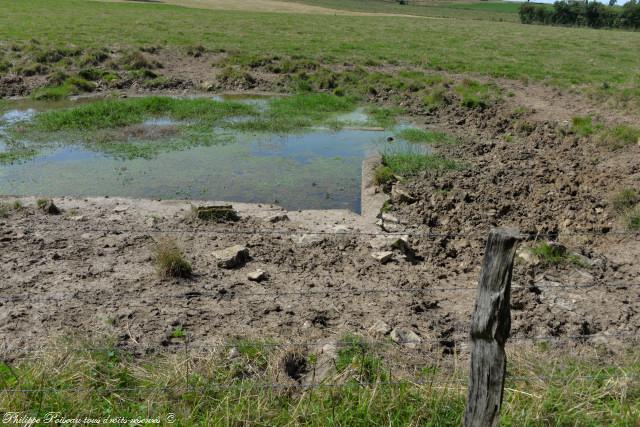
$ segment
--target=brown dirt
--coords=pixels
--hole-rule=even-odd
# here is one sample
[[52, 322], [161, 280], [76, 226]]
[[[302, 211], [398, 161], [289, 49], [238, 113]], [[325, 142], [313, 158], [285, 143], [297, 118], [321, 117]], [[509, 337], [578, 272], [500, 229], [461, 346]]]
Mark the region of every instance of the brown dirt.
[[[604, 122], [639, 122], [634, 114], [603, 111], [584, 98], [540, 85], [498, 82], [514, 95], [483, 110], [461, 108], [456, 102], [432, 114], [408, 93], [399, 101], [408, 111], [410, 120], [423, 127], [444, 130], [459, 136], [462, 143], [437, 147], [440, 152], [465, 164], [465, 168], [442, 175], [422, 175], [406, 181], [407, 190], [418, 200], [412, 204], [394, 203], [391, 213], [402, 221], [401, 232], [450, 234], [437, 236], [413, 235], [409, 239], [417, 258], [408, 261], [396, 253], [394, 261], [383, 265], [372, 259], [369, 234], [322, 235], [319, 240], [300, 245], [289, 237], [311, 231], [340, 231], [345, 221], [352, 230], [371, 231], [372, 224], [340, 212], [290, 212], [291, 222], [272, 224], [263, 218], [274, 213], [272, 208], [240, 205], [243, 219], [238, 224], [206, 225], [186, 219], [190, 206], [181, 202], [160, 202], [107, 199], [55, 199], [65, 213], [54, 217], [36, 210], [34, 199], [25, 199], [27, 207], [0, 221], [2, 294], [0, 300], [0, 333], [7, 356], [50, 343], [53, 336], [116, 336], [119, 345], [141, 352], [147, 349], [180, 350], [182, 342], [167, 336], [178, 324], [188, 331], [192, 345], [210, 346], [239, 337], [293, 341], [334, 341], [346, 331], [380, 339], [369, 331], [377, 320], [415, 331], [425, 341], [414, 351], [394, 344], [394, 350], [407, 352], [404, 362], [455, 352], [466, 354], [466, 336], [474, 298], [473, 288], [479, 274], [484, 238], [492, 226], [515, 226], [530, 234], [541, 233], [540, 240], [559, 240], [589, 265], [541, 266], [519, 261], [514, 274], [513, 331], [516, 337], [604, 334], [637, 335], [640, 330], [640, 247], [637, 235], [625, 233], [610, 205], [611, 195], [625, 187], [640, 188], [639, 145], [615, 151], [566, 132], [568, 120], [576, 114], [598, 113]], [[202, 88], [217, 91], [285, 92], [284, 77], [258, 67], [249, 71], [252, 77], [220, 82], [220, 68], [210, 68], [226, 54], [209, 52], [192, 58], [163, 50], [147, 55], [163, 64], [162, 75], [169, 79], [163, 93], [201, 93]], [[167, 235], [174, 236], [194, 266], [196, 275], [190, 280], [160, 280], [150, 258], [156, 240]], [[240, 270], [218, 269], [211, 252], [236, 244], [248, 245], [252, 260]], [[25, 93], [41, 84], [41, 77], [5, 79], [0, 84], [7, 94]], [[128, 95], [160, 91], [129, 80], [119, 88]], [[269, 280], [261, 284], [247, 280], [247, 273], [259, 268], [269, 272]], [[384, 104], [396, 103], [392, 93], [373, 95], [369, 101]], [[372, 292], [388, 288], [433, 290], [429, 292]], [[247, 231], [275, 227], [280, 233], [252, 234]], [[612, 338], [600, 342], [630, 344], [629, 338]], [[447, 76], [455, 82], [463, 76]]]

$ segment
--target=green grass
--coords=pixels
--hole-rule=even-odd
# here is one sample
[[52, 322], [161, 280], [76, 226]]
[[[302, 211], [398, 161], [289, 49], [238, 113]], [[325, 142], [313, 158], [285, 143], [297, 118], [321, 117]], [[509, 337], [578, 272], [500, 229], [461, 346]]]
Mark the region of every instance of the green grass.
[[7, 151], [0, 152], [0, 164], [11, 164], [20, 162], [34, 157], [38, 154], [38, 150], [33, 149], [29, 148], [15, 147], [10, 145]]
[[340, 113], [346, 113], [352, 111], [356, 106], [356, 101], [352, 98], [320, 93], [315, 94], [302, 94], [279, 98], [274, 98], [270, 100], [266, 111], [254, 119], [229, 125], [231, 127], [242, 131], [279, 133], [295, 131], [326, 123]]
[[227, 117], [254, 114], [253, 108], [245, 104], [227, 101], [223, 102], [206, 99], [183, 99], [164, 97], [144, 97], [142, 98], [103, 100], [67, 109], [47, 111], [36, 116], [34, 123], [34, 128], [39, 131], [51, 132], [67, 130], [92, 130], [123, 127], [129, 125], [140, 123], [147, 119], [155, 117], [167, 117], [178, 121], [189, 120], [213, 124]]
[[366, 64], [372, 61], [412, 65], [459, 73], [472, 73], [516, 79], [543, 81], [560, 87], [593, 90], [607, 82], [609, 96], [637, 105], [639, 84], [635, 70], [640, 67], [640, 57], [631, 49], [620, 49], [621, 46], [636, 46], [640, 41], [640, 33], [525, 25], [514, 23], [448, 19], [432, 20], [396, 17], [333, 16], [198, 10], [157, 4], [87, 2], [79, 0], [35, 0], [27, 2], [0, 0], [0, 38], [8, 44], [24, 44], [33, 38], [54, 46], [65, 46], [71, 43], [92, 51], [114, 46], [138, 47], [151, 45], [186, 48], [197, 44], [213, 51], [223, 50], [237, 57], [251, 57], [269, 52], [273, 55], [289, 56], [334, 63]]
[[636, 207], [628, 211], [625, 216], [625, 222], [628, 229], [634, 231], [640, 231], [640, 207], [636, 205]]
[[455, 87], [455, 92], [459, 95], [461, 104], [465, 107], [470, 108], [478, 108], [483, 109], [495, 102], [498, 96], [498, 89], [493, 85], [483, 84], [473, 80], [465, 79], [463, 82]]
[[[79, 351], [40, 352], [37, 358], [0, 363], [0, 405], [4, 411], [22, 412], [29, 416], [42, 416], [48, 412], [60, 412], [66, 417], [159, 417], [164, 421], [169, 413], [176, 415], [175, 425], [282, 425], [319, 427], [329, 425], [356, 426], [460, 426], [464, 412], [467, 374], [462, 370], [449, 371], [432, 365], [408, 377], [420, 379], [419, 384], [402, 378], [405, 374], [393, 370], [357, 336], [346, 336], [341, 341], [334, 367], [324, 383], [343, 385], [306, 389], [284, 386], [295, 382], [287, 378], [283, 363], [294, 357], [306, 359], [310, 365], [315, 364], [316, 355], [285, 350], [244, 339], [237, 340], [237, 355], [231, 358], [227, 349], [202, 356], [180, 350], [176, 353], [135, 357], [110, 345], [97, 345], [104, 350], [82, 350], [83, 345], [70, 345]], [[564, 425], [568, 426], [635, 425], [640, 407], [639, 356], [637, 350], [615, 353], [605, 361], [591, 348], [590, 356], [575, 356], [557, 349], [526, 347], [509, 347], [508, 370], [500, 426]], [[2, 391], [5, 389], [37, 390], [31, 393]], [[274, 382], [281, 387], [263, 387]]]
[[371, 125], [385, 128], [389, 128], [396, 124], [398, 117], [405, 111], [401, 108], [397, 107], [390, 107], [370, 106], [366, 108], [366, 112], [369, 117], [369, 120]]
[[624, 124], [620, 124], [609, 127], [594, 121], [592, 117], [588, 116], [578, 116], [572, 118], [572, 123], [570, 132], [580, 137], [587, 137], [594, 136], [597, 142], [613, 150], [617, 150], [640, 142], [640, 129]]
[[593, 118], [588, 116], [584, 117], [577, 116], [572, 118], [572, 123], [570, 128], [571, 132], [581, 137], [590, 136], [594, 134], [602, 128], [602, 124], [594, 123]]
[[424, 130], [412, 128], [400, 130], [397, 136], [401, 139], [414, 143], [440, 144], [444, 143], [448, 144], [453, 143], [457, 140], [447, 133], [443, 132]]
[[612, 199], [612, 205], [614, 212], [618, 214], [622, 214], [631, 209], [637, 204], [640, 203], [640, 195], [636, 189], [630, 188], [625, 188], [619, 192], [614, 195]]
[[497, 2], [485, 3], [459, 3], [443, 1], [437, 2], [424, 2], [420, 4], [401, 5], [396, 2], [392, 2], [380, 0], [284, 0], [287, 1], [349, 11], [375, 13], [387, 13], [409, 15], [421, 17], [429, 17], [476, 20], [505, 21], [518, 22], [518, 4], [501, 3]]
[[568, 252], [564, 246], [551, 244], [546, 242], [542, 242], [531, 248], [531, 252], [535, 255], [538, 256], [543, 266], [556, 266], [570, 264], [580, 267], [585, 267], [581, 259], [577, 256]]
[[640, 143], [640, 129], [635, 128], [627, 125], [617, 125], [610, 128], [605, 128], [598, 136], [598, 142], [614, 150], [623, 148], [632, 145]]
[[382, 163], [393, 175], [406, 176], [415, 175], [421, 172], [429, 171], [430, 172], [439, 172], [456, 169], [460, 167], [459, 163], [453, 160], [449, 159], [437, 154], [426, 154], [417, 152], [405, 151], [390, 151], [382, 154]]

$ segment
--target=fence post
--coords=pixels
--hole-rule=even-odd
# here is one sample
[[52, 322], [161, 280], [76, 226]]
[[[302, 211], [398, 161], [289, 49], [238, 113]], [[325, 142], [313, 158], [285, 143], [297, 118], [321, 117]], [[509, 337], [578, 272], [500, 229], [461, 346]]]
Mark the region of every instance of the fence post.
[[472, 350], [468, 396], [464, 419], [464, 427], [482, 427], [495, 426], [498, 422], [500, 407], [502, 402], [504, 382], [506, 371], [506, 356], [504, 350], [504, 345], [509, 335], [511, 319], [510, 314], [510, 290], [513, 264], [519, 235], [518, 230], [504, 229], [492, 229], [488, 237], [479, 282], [471, 329]]

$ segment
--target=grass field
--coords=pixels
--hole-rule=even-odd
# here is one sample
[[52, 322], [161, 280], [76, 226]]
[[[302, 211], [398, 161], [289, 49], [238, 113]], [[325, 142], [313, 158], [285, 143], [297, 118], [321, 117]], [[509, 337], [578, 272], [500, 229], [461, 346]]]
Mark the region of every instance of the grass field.
[[520, 22], [517, 12], [520, 4], [504, 2], [483, 2], [465, 3], [444, 1], [440, 2], [427, 2], [423, 5], [401, 5], [397, 3], [379, 0], [284, 0], [291, 3], [301, 3], [306, 5], [358, 12], [373, 12], [383, 14], [403, 14], [416, 16], [464, 19]]
[[[184, 354], [145, 357], [143, 362], [115, 348], [42, 354], [37, 360], [0, 364], [0, 380], [5, 388], [23, 390], [15, 393], [0, 391], [0, 409], [18, 411], [27, 416], [42, 417], [49, 412], [59, 412], [66, 418], [142, 417], [166, 419], [173, 413], [175, 425], [203, 425], [380, 426], [457, 426], [461, 423], [466, 394], [466, 375], [464, 370], [450, 371], [437, 365], [426, 367], [411, 380], [390, 377], [386, 362], [355, 336], [344, 337], [335, 362], [335, 374], [326, 380], [324, 387], [303, 388], [276, 376], [288, 359], [308, 368], [316, 363], [314, 354], [306, 357], [263, 346], [258, 342], [238, 340], [233, 358], [222, 352], [190, 357]], [[640, 391], [636, 378], [640, 373], [637, 352], [620, 355], [617, 369], [609, 368], [598, 359], [597, 350], [589, 357], [557, 356], [555, 350], [541, 346], [510, 351], [510, 374], [514, 379], [507, 379], [500, 426], [634, 426], [640, 410]], [[171, 335], [184, 340], [185, 331], [176, 328]]]
[[420, 66], [459, 73], [473, 73], [513, 79], [544, 81], [562, 87], [577, 86], [606, 91], [607, 95], [637, 99], [640, 83], [637, 72], [640, 66], [640, 58], [633, 49], [619, 47], [639, 45], [640, 33], [630, 32], [532, 26], [503, 22], [455, 20], [424, 20], [395, 17], [370, 17], [278, 14], [243, 12], [211, 11], [152, 4], [126, 4], [100, 3], [78, 0], [36, 0], [28, 2], [1, 0], [0, 37], [7, 45], [35, 39], [52, 46], [72, 44], [88, 47], [152, 45], [186, 47], [200, 44], [212, 49], [222, 49], [235, 56], [278, 55], [293, 55], [327, 62], [363, 64], [370, 60]]

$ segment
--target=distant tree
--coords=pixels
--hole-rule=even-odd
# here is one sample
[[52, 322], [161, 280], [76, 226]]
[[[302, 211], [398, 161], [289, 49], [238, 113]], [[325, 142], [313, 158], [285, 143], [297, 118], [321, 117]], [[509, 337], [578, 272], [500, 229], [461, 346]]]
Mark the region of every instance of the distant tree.
[[616, 5], [617, 4], [617, 0], [609, 0], [609, 6], [613, 6], [612, 7]]

